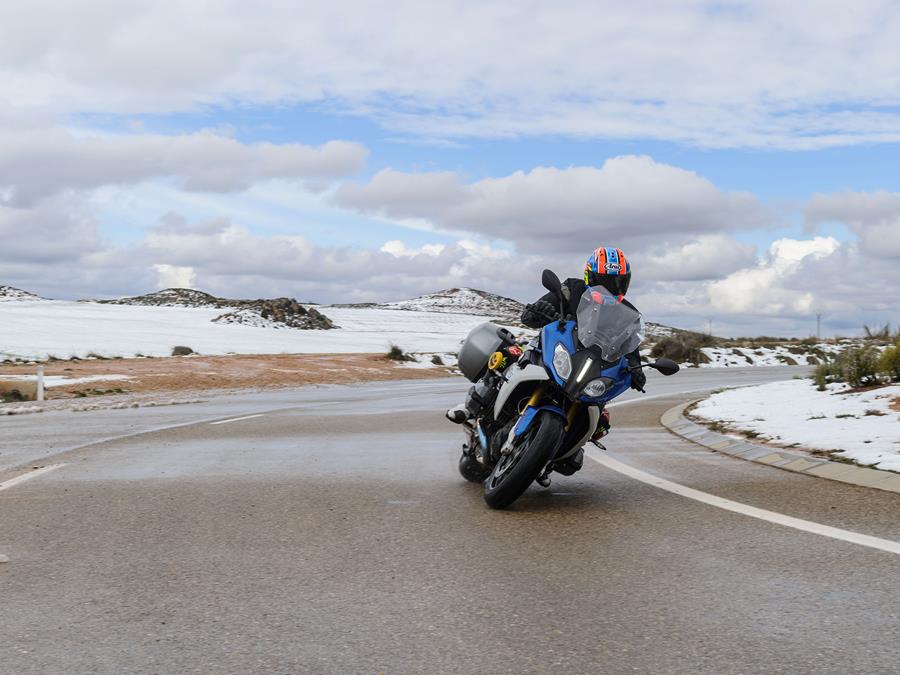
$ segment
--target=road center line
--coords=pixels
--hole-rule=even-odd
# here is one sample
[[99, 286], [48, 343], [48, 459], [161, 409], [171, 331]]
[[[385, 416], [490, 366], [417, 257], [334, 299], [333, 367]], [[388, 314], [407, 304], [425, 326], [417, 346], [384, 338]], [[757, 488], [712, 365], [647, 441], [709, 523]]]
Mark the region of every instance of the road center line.
[[19, 484], [64, 466], [66, 464], [57, 464], [53, 465], [48, 465], [17, 476], [4, 482], [0, 483], [0, 491], [6, 490]]
[[586, 450], [587, 456], [602, 465], [631, 478], [675, 494], [723, 509], [783, 526], [900, 555], [900, 542], [893, 541], [837, 528], [793, 517], [726, 499], [675, 483], [640, 470], [607, 456], [599, 455], [595, 450]]
[[211, 422], [210, 425], [218, 425], [223, 424], [245, 420], [265, 416], [264, 414], [255, 414], [241, 417]]

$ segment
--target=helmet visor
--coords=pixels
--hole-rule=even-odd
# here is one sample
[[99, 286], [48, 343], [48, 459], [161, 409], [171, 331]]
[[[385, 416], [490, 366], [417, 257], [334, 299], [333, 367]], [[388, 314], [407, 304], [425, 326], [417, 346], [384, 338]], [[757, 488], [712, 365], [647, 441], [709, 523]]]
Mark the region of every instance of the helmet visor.
[[588, 272], [586, 282], [588, 286], [602, 286], [615, 295], [626, 295], [630, 283], [631, 277], [631, 273], [622, 274], [616, 275]]

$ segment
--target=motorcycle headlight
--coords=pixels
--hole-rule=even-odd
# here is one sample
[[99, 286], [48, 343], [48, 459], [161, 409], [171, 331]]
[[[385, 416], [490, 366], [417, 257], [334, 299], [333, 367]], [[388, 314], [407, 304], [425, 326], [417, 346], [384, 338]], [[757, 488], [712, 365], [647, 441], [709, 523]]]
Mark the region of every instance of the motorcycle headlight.
[[554, 355], [552, 361], [554, 368], [559, 376], [564, 380], [567, 380], [571, 374], [572, 370], [572, 362], [571, 357], [563, 344], [558, 343], [554, 351]]
[[584, 395], [591, 398], [600, 398], [607, 391], [607, 382], [602, 378], [590, 381], [585, 387], [583, 391]]

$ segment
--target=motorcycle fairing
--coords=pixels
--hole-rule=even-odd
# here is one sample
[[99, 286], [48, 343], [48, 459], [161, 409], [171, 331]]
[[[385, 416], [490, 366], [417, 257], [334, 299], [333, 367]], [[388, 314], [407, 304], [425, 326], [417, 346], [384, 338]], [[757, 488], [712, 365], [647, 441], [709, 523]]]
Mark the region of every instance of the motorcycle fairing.
[[501, 388], [494, 405], [494, 420], [499, 419], [504, 406], [509, 398], [520, 385], [525, 382], [533, 382], [548, 381], [550, 377], [544, 367], [530, 364], [521, 369], [514, 365], [507, 369], [508, 378]]
[[545, 366], [560, 387], [565, 387], [565, 381], [557, 374], [552, 362], [557, 343], [562, 343], [571, 356], [576, 353], [575, 336], [576, 321], [568, 320], [563, 323], [560, 330], [560, 323], [556, 321], [546, 325], [542, 330], [541, 341], [542, 359]]
[[578, 418], [576, 418], [576, 424], [568, 431], [554, 460], [558, 462], [564, 460], [573, 455], [589, 441], [595, 432], [600, 420], [601, 408], [594, 405], [585, 407], [583, 414], [587, 419], [583, 422], [583, 433], [577, 433]]
[[[632, 377], [626, 357], [623, 357], [614, 363], [610, 364], [599, 359], [595, 360], [581, 381], [576, 383], [571, 377], [566, 389], [566, 393], [584, 403], [598, 405], [608, 402], [630, 388]], [[606, 390], [600, 398], [592, 398], [579, 393], [590, 381], [601, 377], [607, 378], [615, 381], [615, 385]], [[582, 349], [573, 358], [573, 374], [578, 373], [583, 366], [585, 358], [590, 354], [590, 350]]]

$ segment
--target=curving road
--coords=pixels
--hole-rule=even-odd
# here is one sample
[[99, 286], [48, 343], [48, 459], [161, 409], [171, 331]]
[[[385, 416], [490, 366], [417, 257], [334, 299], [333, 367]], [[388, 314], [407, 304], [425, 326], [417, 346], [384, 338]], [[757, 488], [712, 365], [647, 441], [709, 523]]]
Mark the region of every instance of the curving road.
[[[463, 482], [455, 472], [459, 431], [440, 416], [467, 388], [459, 379], [250, 394], [189, 406], [90, 413], [50, 413], [0, 419], [0, 553], [10, 557], [0, 568], [0, 673], [334, 672], [585, 673], [887, 673], [900, 671], [900, 554], [801, 530], [777, 520], [782, 515], [900, 543], [900, 495], [803, 476], [718, 455], [667, 433], [657, 422], [663, 410], [712, 388], [792, 377], [796, 369], [690, 370], [668, 380], [651, 374], [647, 396], [628, 397], [614, 408], [609, 449], [572, 478], [556, 477], [550, 489], [531, 488], [508, 512], [487, 511], [478, 487]], [[720, 497], [776, 515], [774, 522], [700, 501], [695, 494]], [[692, 489], [686, 496], [659, 488], [653, 479]], [[23, 472], [24, 463], [48, 467], [41, 472]]]

